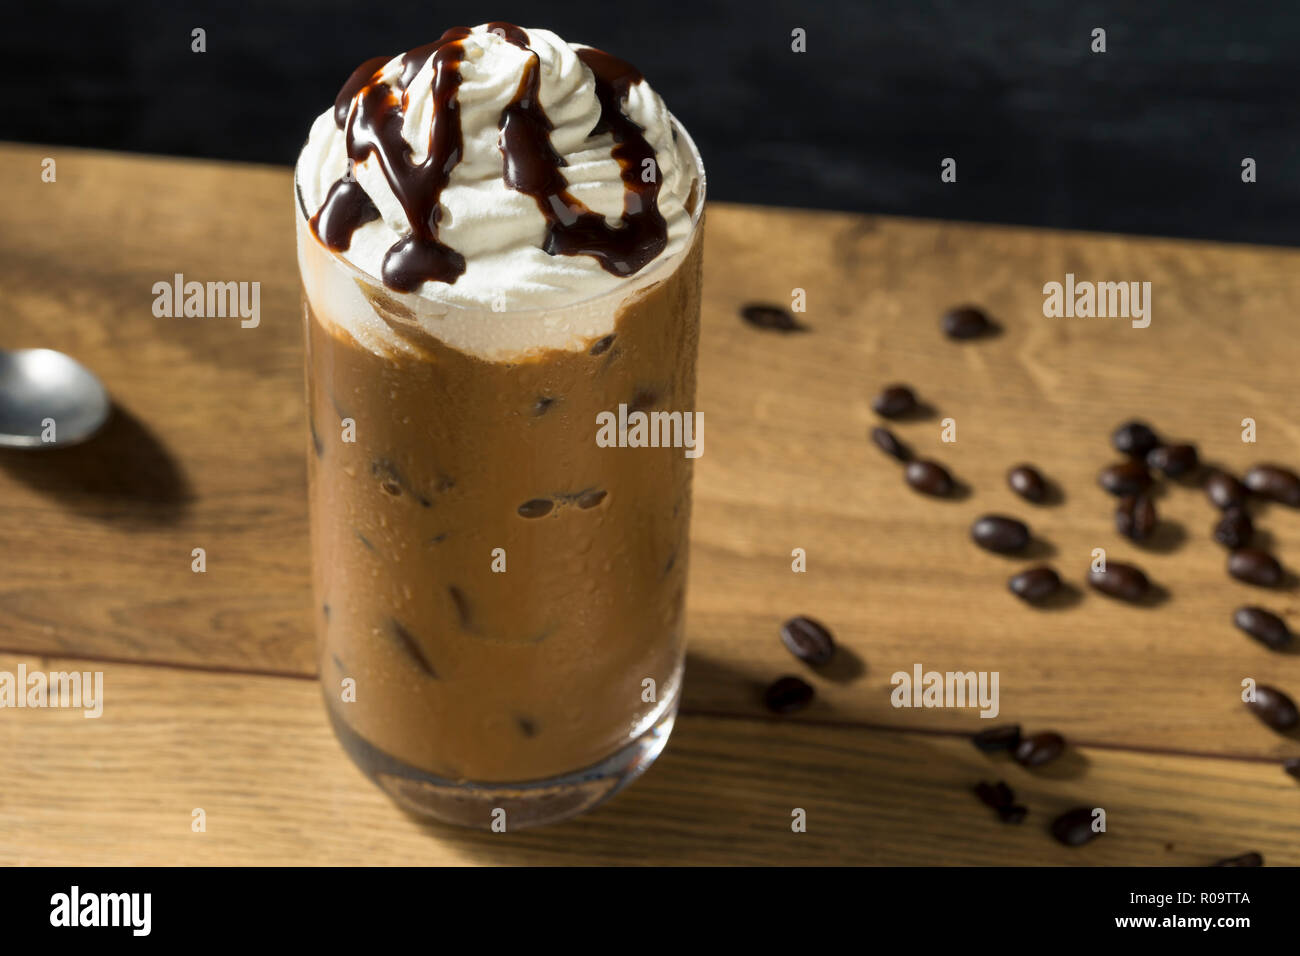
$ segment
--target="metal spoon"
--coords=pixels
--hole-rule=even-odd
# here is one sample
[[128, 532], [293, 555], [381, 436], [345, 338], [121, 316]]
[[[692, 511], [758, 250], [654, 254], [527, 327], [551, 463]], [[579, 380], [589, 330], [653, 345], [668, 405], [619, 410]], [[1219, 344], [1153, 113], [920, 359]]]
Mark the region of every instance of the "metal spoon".
[[[0, 447], [45, 448], [77, 444], [91, 437], [106, 421], [111, 407], [108, 395], [97, 377], [82, 365], [63, 353], [48, 349], [25, 349], [12, 351], [0, 351]], [[45, 441], [42, 435], [49, 434], [49, 420], [53, 421], [53, 441]]]

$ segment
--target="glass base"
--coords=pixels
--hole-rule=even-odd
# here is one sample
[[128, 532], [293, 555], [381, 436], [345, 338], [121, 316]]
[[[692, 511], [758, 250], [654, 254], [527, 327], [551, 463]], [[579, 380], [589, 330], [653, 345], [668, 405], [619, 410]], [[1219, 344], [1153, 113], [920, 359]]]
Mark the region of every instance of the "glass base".
[[399, 805], [414, 814], [465, 827], [508, 831], [560, 821], [590, 810], [636, 779], [652, 764], [666, 745], [674, 725], [680, 697], [675, 693], [650, 727], [616, 753], [584, 769], [537, 781], [518, 783], [479, 783], [447, 780], [410, 766], [373, 746], [344, 723], [326, 703], [336, 737], [357, 766]]

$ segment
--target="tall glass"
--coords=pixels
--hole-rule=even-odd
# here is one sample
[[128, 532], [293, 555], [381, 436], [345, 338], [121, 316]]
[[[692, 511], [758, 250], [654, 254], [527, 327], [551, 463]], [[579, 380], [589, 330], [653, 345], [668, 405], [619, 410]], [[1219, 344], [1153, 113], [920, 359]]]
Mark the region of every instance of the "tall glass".
[[[324, 247], [312, 234], [299, 187], [296, 218], [304, 306], [309, 423], [309, 484], [316, 622], [322, 688], [335, 733], [356, 764], [399, 804], [417, 813], [466, 826], [513, 829], [565, 818], [594, 806], [639, 775], [665, 747], [677, 711], [684, 652], [683, 606], [686, 581], [692, 457], [683, 447], [613, 447], [599, 438], [601, 413], [694, 412], [705, 175], [694, 145], [678, 125], [696, 163], [691, 235], [684, 251], [607, 294], [544, 312], [505, 309], [477, 312], [394, 292]], [[615, 315], [613, 331], [583, 339], [578, 350], [548, 348], [496, 362], [463, 345], [486, 327], [526, 341], [559, 323], [593, 329]]]

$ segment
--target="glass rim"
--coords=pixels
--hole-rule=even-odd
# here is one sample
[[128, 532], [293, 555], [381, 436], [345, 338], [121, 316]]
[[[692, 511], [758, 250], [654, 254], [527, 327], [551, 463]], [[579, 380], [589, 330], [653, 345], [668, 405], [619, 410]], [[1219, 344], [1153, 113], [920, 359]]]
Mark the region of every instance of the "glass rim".
[[[705, 167], [697, 145], [683, 124], [669, 111], [672, 128], [685, 143], [690, 157], [694, 163], [698, 183], [695, 207], [690, 216], [691, 228], [683, 247], [675, 256], [665, 259], [657, 257], [646, 269], [626, 278], [625, 282], [589, 296], [552, 306], [505, 310], [493, 314], [502, 316], [521, 315], [541, 315], [585, 306], [603, 299], [622, 296], [638, 292], [668, 277], [659, 275], [666, 266], [684, 260], [696, 239], [705, 210], [707, 186]], [[374, 275], [322, 244], [308, 228], [308, 233], [320, 252], [359, 281], [363, 281], [392, 298], [409, 306], [426, 303], [442, 312], [471, 312], [486, 311], [489, 305], [470, 306], [422, 295], [418, 292], [399, 292], [388, 287], [379, 276]], [[299, 230], [307, 227], [311, 217], [307, 210], [299, 176], [303, 156], [308, 145], [305, 141], [294, 167], [294, 186], [296, 219]]]

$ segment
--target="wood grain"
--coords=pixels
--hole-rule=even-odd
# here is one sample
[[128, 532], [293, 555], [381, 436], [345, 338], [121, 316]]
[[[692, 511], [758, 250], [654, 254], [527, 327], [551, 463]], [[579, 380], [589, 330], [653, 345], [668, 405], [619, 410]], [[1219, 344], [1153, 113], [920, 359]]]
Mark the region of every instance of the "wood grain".
[[[185, 672], [162, 667], [119, 664], [105, 667], [104, 715], [92, 720], [70, 711], [19, 710], [0, 720], [0, 758], [10, 770], [0, 809], [0, 864], [559, 864], [1098, 864], [1197, 865], [1255, 849], [1271, 864], [1300, 864], [1300, 824], [1295, 783], [1270, 764], [1083, 749], [1047, 773], [1032, 773], [949, 737], [841, 726], [816, 728], [775, 720], [685, 716], [663, 758], [635, 785], [586, 817], [539, 830], [488, 834], [419, 823], [399, 812], [349, 763], [329, 733], [314, 680]], [[1063, 848], [1046, 831], [1052, 817], [1080, 803], [1106, 809], [1108, 832], [1083, 848]], [[1024, 824], [1003, 825], [968, 789], [980, 780], [1007, 780], [1030, 811]], [[0, 670], [72, 668], [74, 661], [2, 656]], [[807, 833], [791, 832], [792, 811], [807, 811]], [[192, 810], [206, 813], [206, 832], [191, 832]]]

